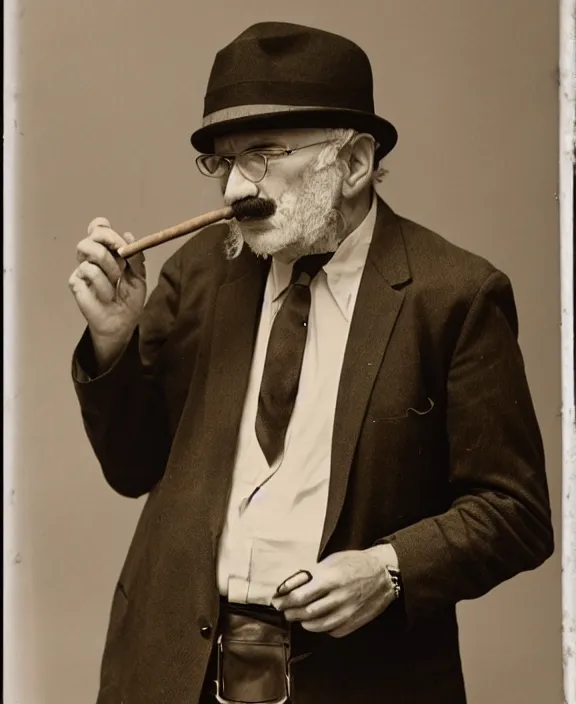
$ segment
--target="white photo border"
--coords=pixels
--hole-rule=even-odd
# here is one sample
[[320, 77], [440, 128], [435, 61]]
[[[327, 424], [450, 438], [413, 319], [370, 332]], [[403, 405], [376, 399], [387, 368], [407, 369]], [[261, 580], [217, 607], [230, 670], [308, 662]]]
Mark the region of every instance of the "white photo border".
[[560, 186], [561, 308], [562, 392], [563, 479], [562, 484], [562, 619], [564, 694], [565, 704], [576, 704], [576, 426], [575, 405], [576, 385], [575, 323], [574, 254], [576, 234], [574, 223], [576, 143], [576, 0], [560, 0], [560, 91], [559, 178]]
[[[559, 106], [559, 175], [561, 307], [562, 419], [562, 624], [564, 704], [576, 704], [576, 416], [575, 409], [576, 383], [575, 316], [575, 263], [574, 256], [576, 232], [574, 226], [576, 140], [576, 0], [560, 0]], [[16, 285], [18, 228], [17, 223], [17, 99], [18, 65], [17, 61], [18, 7], [16, 0], [7, 0], [4, 4], [4, 184], [3, 194], [4, 255], [4, 435], [3, 451], [4, 471], [4, 597], [4, 700], [8, 704], [16, 700], [19, 687], [15, 677], [17, 666], [14, 639], [18, 630], [18, 598], [16, 570], [21, 549], [17, 527], [17, 503], [13, 498], [18, 479], [15, 475], [14, 451], [17, 432], [14, 401], [17, 396], [17, 322]]]

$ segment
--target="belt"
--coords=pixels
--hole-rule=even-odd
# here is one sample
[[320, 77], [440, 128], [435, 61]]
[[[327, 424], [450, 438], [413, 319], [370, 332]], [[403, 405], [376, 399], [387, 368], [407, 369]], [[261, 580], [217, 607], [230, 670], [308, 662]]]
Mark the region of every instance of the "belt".
[[230, 614], [243, 615], [288, 629], [290, 625], [282, 613], [273, 607], [259, 604], [232, 602], [222, 595], [220, 598], [220, 606], [221, 620]]

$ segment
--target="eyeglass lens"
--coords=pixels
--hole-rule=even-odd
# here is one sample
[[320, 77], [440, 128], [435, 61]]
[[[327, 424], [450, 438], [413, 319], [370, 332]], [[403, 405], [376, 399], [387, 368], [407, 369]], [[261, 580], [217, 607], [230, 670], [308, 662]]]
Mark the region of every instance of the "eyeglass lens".
[[[250, 180], [258, 181], [262, 179], [265, 174], [267, 165], [265, 156], [259, 153], [247, 153], [238, 155], [235, 159], [237, 165], [241, 173]], [[202, 158], [200, 162], [206, 174], [213, 177], [224, 177], [229, 173], [231, 166], [231, 162], [227, 158], [217, 155], [210, 155]]]

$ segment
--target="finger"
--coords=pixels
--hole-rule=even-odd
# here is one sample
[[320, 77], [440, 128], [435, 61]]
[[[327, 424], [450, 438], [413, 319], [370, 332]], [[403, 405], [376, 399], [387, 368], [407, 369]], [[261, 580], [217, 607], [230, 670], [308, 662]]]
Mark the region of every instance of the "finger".
[[115, 283], [127, 265], [117, 257], [104, 245], [91, 239], [86, 239], [79, 243], [77, 247], [77, 259], [79, 263], [86, 261], [98, 266], [113, 283]]
[[312, 602], [329, 594], [333, 587], [320, 577], [313, 575], [312, 580], [304, 585], [294, 589], [287, 595], [273, 598], [272, 603], [275, 608], [279, 610], [284, 611], [289, 608], [297, 608], [306, 606]]
[[106, 218], [102, 217], [97, 217], [90, 222], [88, 226], [87, 230], [89, 237], [96, 227], [102, 227], [111, 228], [110, 222]]
[[98, 299], [103, 302], [108, 303], [112, 301], [115, 297], [115, 288], [109, 279], [99, 267], [91, 262], [85, 261], [78, 267], [76, 271], [78, 278], [82, 279], [91, 289]]
[[360, 628], [370, 621], [374, 616], [367, 612], [362, 613], [358, 612], [349, 616], [344, 615], [345, 617], [340, 624], [327, 631], [330, 636], [336, 638], [341, 638], [346, 636]]
[[69, 280], [69, 287], [73, 294], [79, 307], [83, 311], [90, 310], [96, 300], [92, 289], [84, 279], [79, 276], [77, 272], [74, 272]]
[[345, 599], [344, 594], [342, 590], [338, 590], [303, 607], [287, 609], [284, 613], [286, 620], [291, 621], [310, 622], [327, 616], [343, 606]]
[[94, 229], [89, 239], [89, 240], [98, 242], [106, 246], [111, 252], [115, 253], [121, 247], [126, 246], [126, 241], [119, 233], [108, 227], [102, 226]]
[[286, 595], [294, 589], [302, 586], [312, 580], [312, 576], [310, 572], [305, 570], [300, 570], [284, 580], [278, 587], [274, 596], [282, 596]]
[[135, 241], [135, 237], [129, 232], [124, 232], [122, 236], [126, 244], [130, 244]]
[[348, 620], [344, 625], [327, 632], [332, 638], [341, 638], [347, 636], [355, 630], [361, 626], [352, 621]]
[[301, 624], [303, 629], [315, 633], [331, 633], [347, 625], [351, 625], [353, 614], [350, 610], [341, 606], [325, 616], [307, 621]]
[[126, 262], [120, 258], [115, 253], [115, 242], [116, 238], [110, 233], [113, 231], [101, 229], [103, 230], [91, 238], [87, 238], [81, 241], [77, 246], [77, 258], [79, 262], [88, 261], [99, 266], [113, 283], [115, 283], [126, 266]]
[[360, 628], [377, 617], [386, 610], [392, 602], [390, 600], [387, 604], [375, 603], [364, 605], [363, 607], [357, 608], [350, 605], [344, 608], [343, 614], [345, 618], [342, 624], [335, 627], [329, 633], [332, 637], [339, 638], [347, 635]]

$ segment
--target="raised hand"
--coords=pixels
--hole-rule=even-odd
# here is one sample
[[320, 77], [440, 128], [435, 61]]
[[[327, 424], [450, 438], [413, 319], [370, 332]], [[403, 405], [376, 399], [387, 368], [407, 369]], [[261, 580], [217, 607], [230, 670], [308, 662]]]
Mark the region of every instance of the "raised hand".
[[135, 330], [146, 299], [146, 274], [143, 254], [139, 254], [127, 261], [114, 254], [118, 249], [135, 239], [128, 233], [121, 235], [113, 230], [108, 220], [100, 217], [92, 221], [88, 228], [88, 236], [80, 241], [77, 246], [78, 265], [69, 279], [69, 286], [81, 311], [87, 322], [95, 349], [96, 360], [100, 370], [105, 369], [119, 356]]

